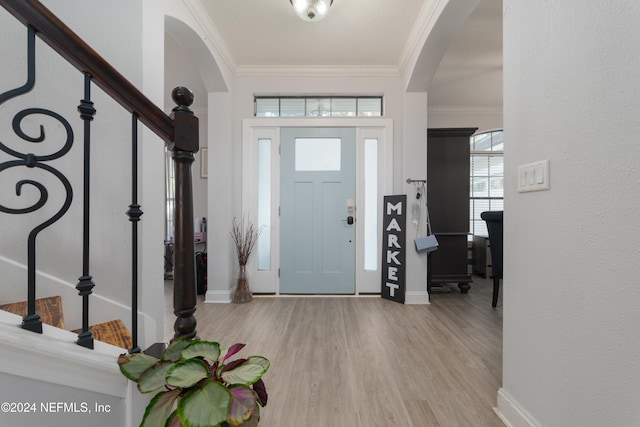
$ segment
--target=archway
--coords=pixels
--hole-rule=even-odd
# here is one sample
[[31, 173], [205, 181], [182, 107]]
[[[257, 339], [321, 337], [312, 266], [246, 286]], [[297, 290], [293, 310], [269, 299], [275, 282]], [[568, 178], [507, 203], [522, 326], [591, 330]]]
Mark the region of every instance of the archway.
[[445, 52], [456, 33], [479, 4], [481, 0], [473, 0], [460, 2], [450, 0], [432, 14], [430, 19], [425, 23], [424, 42], [412, 65], [408, 69], [405, 91], [410, 92], [426, 92]]

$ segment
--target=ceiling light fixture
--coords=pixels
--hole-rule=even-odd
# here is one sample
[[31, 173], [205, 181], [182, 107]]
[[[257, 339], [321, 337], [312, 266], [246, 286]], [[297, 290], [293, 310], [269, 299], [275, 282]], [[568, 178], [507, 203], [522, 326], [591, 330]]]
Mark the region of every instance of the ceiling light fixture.
[[330, 6], [331, 6], [334, 0], [290, 0], [291, 3], [297, 15], [302, 19], [306, 21], [314, 22], [322, 20], [326, 15]]

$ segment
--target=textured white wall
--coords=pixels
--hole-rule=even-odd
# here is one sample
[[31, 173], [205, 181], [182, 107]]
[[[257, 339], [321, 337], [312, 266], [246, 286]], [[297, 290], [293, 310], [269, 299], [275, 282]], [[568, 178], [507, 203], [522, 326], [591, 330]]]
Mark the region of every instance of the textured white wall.
[[21, 317], [0, 310], [0, 334], [3, 338], [3, 344], [0, 348], [0, 382], [4, 385], [0, 389], [0, 402], [27, 404], [29, 411], [20, 411], [21, 405], [7, 411], [4, 405], [1, 417], [3, 426], [27, 427], [39, 425], [57, 427], [84, 425], [111, 427], [115, 426], [128, 427], [138, 425], [151, 396], [139, 393], [134, 382], [128, 380], [121, 374], [115, 361], [123, 349], [97, 341], [94, 350], [90, 351], [75, 344], [76, 334], [43, 324], [43, 334], [27, 333], [15, 326], [21, 321]]
[[[131, 420], [127, 420], [126, 401], [112, 396], [107, 396], [89, 391], [19, 377], [4, 373], [0, 373], [0, 380], [5, 385], [0, 392], [0, 398], [4, 402], [18, 402], [22, 405], [26, 404], [30, 413], [16, 412], [3, 413], [3, 424], [15, 427], [30, 427], [36, 425], [47, 425], [53, 427], [62, 427], [72, 425], [89, 425], [97, 427], [129, 426]], [[15, 409], [21, 408], [17, 405]]]
[[[417, 179], [426, 179], [427, 145], [427, 93], [408, 93], [404, 94], [403, 118], [404, 122], [402, 126], [403, 132], [401, 143], [403, 148], [402, 154], [403, 166], [400, 185], [402, 189], [399, 194], [407, 193], [406, 245], [406, 282], [407, 302], [411, 293], [425, 293], [427, 285], [426, 281], [427, 273], [427, 256], [417, 253], [414, 249], [413, 240], [416, 236], [416, 228], [412, 222], [410, 207], [415, 200], [415, 185], [406, 183], [406, 178]], [[398, 121], [398, 125], [403, 122]]]
[[236, 178], [236, 171], [240, 172], [239, 159], [235, 159], [235, 153], [241, 147], [240, 130], [237, 131], [237, 137], [232, 125], [233, 107], [232, 93], [210, 93], [208, 97], [209, 101], [208, 136], [209, 152], [208, 193], [207, 197], [209, 222], [207, 235], [208, 241], [208, 289], [223, 291], [230, 289], [233, 283], [237, 261], [229, 233], [231, 224], [234, 216], [238, 217], [242, 214], [239, 205], [241, 190], [239, 178]]
[[[70, 122], [75, 134], [74, 147], [68, 156], [50, 163], [68, 177], [74, 188], [74, 200], [69, 212], [58, 222], [40, 234], [37, 241], [38, 269], [67, 283], [72, 290], [82, 272], [81, 245], [82, 175], [82, 160], [83, 126], [76, 108], [83, 95], [83, 75], [68, 64], [37, 39], [37, 71], [36, 88], [27, 95], [0, 106], [0, 133], [9, 146], [25, 152], [50, 153], [60, 148], [60, 126], [50, 122], [45, 124], [47, 138], [40, 148], [19, 140], [10, 129], [10, 120], [20, 108], [39, 106], [58, 112]], [[130, 224], [125, 213], [130, 203], [131, 116], [93, 84], [92, 97], [97, 113], [92, 124], [92, 140], [91, 253], [90, 272], [96, 284], [94, 292], [106, 298], [128, 306], [131, 298], [131, 277]], [[161, 100], [163, 76], [150, 58], [158, 58], [162, 64], [163, 17], [155, 3], [148, 0], [140, 1], [117, 0], [111, 3], [73, 1], [66, 2], [43, 1], [46, 6], [135, 85], [155, 101]], [[141, 172], [140, 203], [144, 212], [141, 225], [143, 271], [140, 276], [144, 287], [156, 285], [157, 289], [148, 291], [144, 304], [161, 326], [147, 324], [151, 334], [162, 332], [162, 309], [162, 233], [152, 231], [163, 224], [163, 176], [162, 141], [144, 132], [140, 136]], [[49, 201], [42, 211], [28, 215], [2, 215], [2, 239], [0, 254], [21, 264], [26, 264], [26, 233], [60, 208], [61, 192], [50, 175], [41, 174], [39, 181], [46, 183], [51, 192]], [[1, 9], [2, 50], [11, 60], [2, 63], [3, 76], [0, 82], [0, 92], [24, 83], [26, 29]], [[2, 301], [26, 300], [26, 273], [6, 264], [2, 271], [12, 273], [6, 280], [10, 285], [3, 290]], [[56, 283], [39, 276], [39, 297], [63, 293], [55, 290]], [[65, 298], [65, 319], [68, 327], [77, 327], [80, 320], [68, 307], [72, 303]], [[16, 207], [29, 205], [23, 200], [34, 200], [34, 191], [29, 189], [21, 200], [3, 201], [7, 206]], [[93, 309], [90, 319], [91, 324], [109, 319], [115, 314]], [[2, 188], [4, 198], [16, 181], [9, 179]], [[80, 297], [74, 296], [72, 305], [79, 307]], [[122, 165], [121, 173], [114, 173], [114, 165]], [[143, 52], [151, 52], [148, 59]]]
[[[144, 212], [140, 230], [141, 247], [140, 266], [140, 290], [139, 294], [140, 310], [151, 316], [156, 321], [155, 330], [146, 327], [145, 340], [140, 344], [142, 348], [164, 339], [164, 283], [163, 279], [164, 259], [165, 190], [160, 180], [164, 181], [165, 172], [164, 161], [164, 142], [144, 126], [138, 126], [141, 131], [140, 166], [140, 203]], [[138, 35], [141, 39], [140, 69], [142, 81], [137, 87], [156, 105], [162, 109], [164, 95], [164, 49], [163, 38], [165, 29], [164, 22], [164, 3], [153, 0], [141, 0], [141, 32], [139, 28]], [[117, 29], [116, 25], [110, 28]]]
[[479, 132], [494, 129], [502, 128], [503, 124], [503, 112], [501, 107], [438, 107], [429, 107], [428, 112], [428, 120], [429, 128], [445, 128], [468, 127], [477, 127]]
[[[640, 31], [638, 24], [640, 5], [637, 1], [590, 2], [587, 8], [581, 0], [527, 2], [504, 0], [504, 112], [506, 181], [513, 183], [505, 189], [504, 345], [503, 392], [542, 426], [640, 426], [640, 341], [638, 337], [640, 289], [638, 285], [640, 182], [638, 178], [640, 119]], [[551, 191], [528, 193], [516, 193], [517, 165], [550, 158]], [[523, 425], [512, 419], [513, 425]]]
[[[168, 115], [175, 106], [171, 96], [172, 89], [178, 86], [187, 86], [194, 94], [194, 103], [190, 108], [198, 116], [199, 126], [200, 148], [208, 147], [208, 94], [200, 75], [200, 71], [194, 59], [181, 46], [178, 42], [165, 32], [165, 61], [164, 66], [165, 70], [164, 89], [164, 109]], [[193, 182], [195, 229], [199, 231], [201, 219], [207, 216], [207, 179], [201, 177], [202, 150], [195, 154], [195, 160], [192, 166], [192, 176]], [[203, 250], [204, 246], [198, 246], [196, 250]]]
[[[226, 242], [232, 218], [241, 214], [241, 156], [242, 119], [253, 117], [253, 96], [265, 94], [294, 95], [319, 93], [324, 94], [384, 94], [384, 117], [394, 119], [394, 194], [401, 194], [409, 190], [405, 183], [408, 173], [414, 177], [426, 174], [426, 96], [423, 92], [404, 95], [400, 89], [401, 79], [394, 77], [385, 78], [381, 77], [358, 78], [344, 77], [239, 77], [233, 84], [234, 90], [228, 95], [216, 95], [219, 104], [217, 113], [213, 113], [214, 104], [210, 95], [209, 123], [210, 168], [214, 168], [216, 172], [210, 172], [209, 185], [209, 214], [220, 219], [210, 225], [211, 238]], [[210, 289], [225, 290], [232, 286], [236, 260], [231, 245], [220, 244], [215, 257], [210, 257]], [[425, 267], [422, 259], [409, 259], [407, 292], [418, 292], [427, 290], [423, 279]], [[216, 174], [217, 180], [212, 182], [212, 173]], [[226, 108], [232, 108], [232, 117]], [[215, 158], [211, 156], [215, 149]]]

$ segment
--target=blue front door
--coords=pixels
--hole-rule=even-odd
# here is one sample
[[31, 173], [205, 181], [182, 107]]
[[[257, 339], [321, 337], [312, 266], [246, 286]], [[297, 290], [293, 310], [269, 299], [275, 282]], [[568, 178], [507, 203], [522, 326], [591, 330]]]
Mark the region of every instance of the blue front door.
[[284, 294], [355, 294], [355, 128], [282, 128], [281, 133], [281, 207], [280, 214], [281, 234], [280, 275], [280, 292]]

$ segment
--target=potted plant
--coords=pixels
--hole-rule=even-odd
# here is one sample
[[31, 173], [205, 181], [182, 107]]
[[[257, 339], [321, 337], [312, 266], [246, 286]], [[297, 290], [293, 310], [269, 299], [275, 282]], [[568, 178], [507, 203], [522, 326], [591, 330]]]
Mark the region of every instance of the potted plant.
[[121, 354], [118, 359], [120, 369], [124, 376], [137, 383], [138, 390], [143, 393], [157, 392], [147, 406], [140, 427], [166, 426], [171, 427], [257, 426], [260, 417], [259, 413], [260, 407], [266, 406], [268, 397], [262, 377], [270, 366], [269, 360], [260, 356], [252, 356], [246, 359], [228, 360], [246, 345], [236, 344], [221, 352], [218, 342], [200, 340], [176, 339], [165, 349], [160, 359], [143, 353], [129, 354]]
[[231, 235], [235, 245], [239, 266], [237, 281], [237, 285], [233, 300], [234, 303], [242, 303], [252, 301], [252, 293], [250, 288], [246, 266], [250, 255], [259, 237], [262, 230], [261, 228], [257, 228], [252, 224], [250, 220], [245, 221], [244, 217], [239, 225], [235, 218], [233, 220]]

